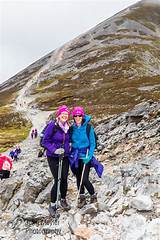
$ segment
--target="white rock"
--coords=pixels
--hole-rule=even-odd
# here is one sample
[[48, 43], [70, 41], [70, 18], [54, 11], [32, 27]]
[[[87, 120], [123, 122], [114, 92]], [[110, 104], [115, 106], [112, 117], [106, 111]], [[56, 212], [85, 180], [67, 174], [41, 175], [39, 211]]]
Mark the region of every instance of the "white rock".
[[44, 208], [41, 208], [38, 204], [34, 203], [35, 204], [29, 203], [26, 204], [25, 203], [21, 209], [21, 216], [25, 219], [29, 220], [38, 219], [36, 220], [41, 219], [47, 217], [48, 217], [49, 213], [47, 212], [49, 211]]
[[29, 239], [32, 240], [45, 240], [46, 239], [44, 235], [42, 234], [33, 234], [33, 236]]
[[79, 225], [80, 225], [81, 219], [82, 218], [81, 214], [77, 212], [78, 213], [72, 214], [70, 215], [69, 224], [69, 226], [72, 232], [72, 234]]
[[92, 236], [91, 237], [89, 240], [103, 240], [103, 238], [98, 234], [96, 234]]
[[132, 199], [130, 203], [131, 205], [131, 207], [135, 208], [140, 211], [147, 211], [152, 210], [153, 206], [153, 203], [150, 197], [151, 196], [139, 195], [137, 197], [133, 198]]
[[101, 224], [106, 224], [110, 221], [109, 214], [109, 213], [102, 212], [104, 213], [100, 213], [95, 217], [93, 218], [92, 223], [98, 224], [103, 223]]
[[148, 224], [146, 228], [146, 230], [144, 240], [159, 240], [160, 238], [160, 218], [156, 218], [158, 219], [154, 219], [149, 223]]
[[95, 204], [89, 204], [87, 205], [86, 205], [82, 208], [80, 212], [82, 215], [87, 214], [96, 213], [97, 211], [97, 206], [96, 208]]
[[121, 240], [138, 240], [143, 239], [144, 234], [145, 232], [146, 220], [143, 216], [136, 214], [135, 214], [130, 217], [124, 217], [122, 220], [122, 226], [121, 233], [122, 231]]

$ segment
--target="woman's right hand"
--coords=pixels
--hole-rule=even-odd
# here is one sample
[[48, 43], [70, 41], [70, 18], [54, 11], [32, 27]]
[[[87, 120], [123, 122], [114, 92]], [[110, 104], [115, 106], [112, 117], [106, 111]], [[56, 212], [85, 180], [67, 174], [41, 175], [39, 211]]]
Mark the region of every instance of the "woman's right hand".
[[54, 153], [60, 155], [64, 154], [64, 148], [60, 148], [56, 149]]

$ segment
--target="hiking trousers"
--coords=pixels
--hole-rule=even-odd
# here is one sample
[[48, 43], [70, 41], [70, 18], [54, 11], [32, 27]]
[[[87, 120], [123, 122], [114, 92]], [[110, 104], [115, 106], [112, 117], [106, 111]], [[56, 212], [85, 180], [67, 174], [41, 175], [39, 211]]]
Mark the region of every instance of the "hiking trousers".
[[10, 171], [6, 170], [0, 170], [0, 179], [9, 178], [10, 174]]
[[[47, 156], [48, 163], [52, 174], [54, 178], [54, 184], [51, 190], [51, 202], [54, 203], [56, 202], [57, 196], [57, 192], [58, 178], [58, 174], [59, 158], [55, 157], [49, 157]], [[67, 179], [68, 179], [69, 163], [68, 157], [64, 157], [63, 159], [62, 166], [61, 178], [60, 189], [61, 198], [64, 199], [66, 198], [67, 190], [68, 186]]]
[[[94, 188], [92, 184], [89, 180], [89, 176], [91, 165], [90, 160], [85, 166], [85, 168], [83, 177], [82, 186], [81, 184], [80, 194], [84, 194], [85, 192], [85, 187], [91, 196], [92, 195], [96, 192], [95, 191]], [[77, 187], [79, 190], [80, 185], [82, 172], [84, 164], [82, 159], [79, 159], [78, 162], [78, 168], [75, 168], [75, 172], [77, 183]]]

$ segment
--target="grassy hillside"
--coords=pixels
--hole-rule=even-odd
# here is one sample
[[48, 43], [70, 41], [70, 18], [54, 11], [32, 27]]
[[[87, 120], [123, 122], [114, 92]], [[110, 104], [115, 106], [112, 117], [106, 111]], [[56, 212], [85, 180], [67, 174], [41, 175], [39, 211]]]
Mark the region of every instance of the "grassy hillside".
[[15, 113], [12, 108], [5, 106], [7, 107], [0, 107], [0, 152], [2, 152], [13, 146], [15, 144], [22, 141], [24, 139], [28, 136], [29, 130], [31, 126], [31, 123], [30, 123], [24, 119], [20, 113]]

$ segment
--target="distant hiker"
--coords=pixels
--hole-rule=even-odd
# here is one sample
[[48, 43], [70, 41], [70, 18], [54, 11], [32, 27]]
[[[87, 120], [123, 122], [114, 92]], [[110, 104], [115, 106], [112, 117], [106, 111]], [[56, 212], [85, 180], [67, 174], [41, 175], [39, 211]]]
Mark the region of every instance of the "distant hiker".
[[36, 128], [35, 127], [34, 133], [34, 137], [37, 138], [38, 134], [38, 132]]
[[14, 149], [12, 149], [9, 154], [9, 155], [13, 160], [14, 156]]
[[10, 176], [10, 172], [12, 168], [12, 162], [10, 158], [2, 154], [0, 154], [0, 178], [1, 180], [5, 178], [9, 178]]
[[15, 150], [19, 156], [20, 152], [21, 154], [21, 149], [19, 145], [17, 145]]
[[33, 140], [34, 136], [34, 129], [32, 129], [31, 133], [31, 137]]
[[[93, 126], [88, 122], [91, 120], [91, 116], [85, 115], [84, 109], [78, 106], [73, 109], [72, 114], [74, 121], [73, 126], [70, 127], [71, 148], [71, 153], [69, 157], [71, 168], [76, 177], [77, 182], [77, 186], [80, 195], [78, 201], [78, 207], [80, 208], [84, 206], [86, 204], [85, 189], [86, 188], [90, 195], [90, 203], [93, 203], [97, 201], [97, 196], [96, 194], [93, 186], [89, 179], [90, 168], [94, 166], [100, 178], [101, 177], [103, 170], [103, 166], [98, 162], [94, 156], [93, 156], [96, 145], [96, 141]], [[87, 133], [87, 132], [88, 124], [90, 128], [89, 133]], [[82, 183], [81, 185], [80, 187], [80, 183]]]
[[18, 159], [18, 155], [17, 151], [14, 151], [14, 161], [17, 161]]
[[69, 162], [68, 158], [70, 145], [69, 147], [69, 132], [68, 134], [69, 126], [68, 122], [69, 118], [70, 112], [67, 106], [62, 106], [60, 107], [59, 107], [56, 113], [56, 120], [52, 121], [48, 124], [46, 129], [44, 135], [42, 143], [43, 145], [46, 149], [46, 153], [49, 166], [51, 171], [54, 178], [54, 184], [51, 191], [51, 202], [49, 206], [49, 211], [51, 215], [51, 216], [55, 216], [57, 205], [57, 199], [58, 173], [59, 165], [61, 157], [61, 153], [63, 152], [62, 172], [61, 171], [60, 188], [61, 199], [60, 201], [61, 205], [65, 210], [69, 210], [70, 208], [66, 200], [67, 189], [68, 187], [67, 181], [69, 168]]
[[15, 150], [14, 153], [14, 160], [17, 161], [18, 159], [19, 154], [21, 153], [21, 149], [20, 146], [17, 145]]

